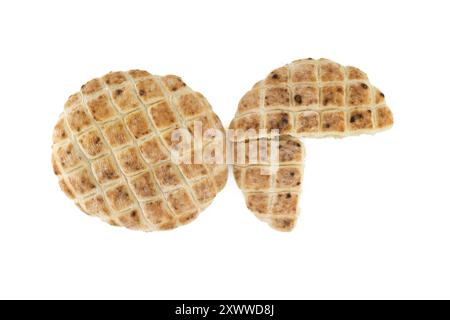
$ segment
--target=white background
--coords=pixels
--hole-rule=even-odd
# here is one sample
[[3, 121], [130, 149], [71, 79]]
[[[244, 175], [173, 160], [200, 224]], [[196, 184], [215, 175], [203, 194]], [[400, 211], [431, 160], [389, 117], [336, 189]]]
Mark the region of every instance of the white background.
[[[1, 167], [0, 184], [0, 298], [211, 298], [309, 298], [450, 298], [450, 174], [449, 170], [450, 72], [448, 32], [450, 26], [448, 1], [155, 1], [78, 1], [1, 1], [0, 8]], [[155, 74], [178, 74], [193, 88], [204, 93], [226, 125], [232, 119], [239, 99], [251, 86], [273, 69], [298, 58], [325, 57], [346, 65], [354, 65], [368, 73], [373, 84], [383, 89], [397, 121], [393, 130], [375, 135], [338, 139], [305, 140], [307, 155], [299, 224], [292, 233], [278, 233], [256, 219], [246, 208], [243, 197], [232, 179], [210, 207], [192, 224], [169, 232], [145, 234], [111, 227], [82, 213], [60, 191], [50, 165], [51, 132], [66, 99], [86, 81], [113, 70], [146, 69]]]

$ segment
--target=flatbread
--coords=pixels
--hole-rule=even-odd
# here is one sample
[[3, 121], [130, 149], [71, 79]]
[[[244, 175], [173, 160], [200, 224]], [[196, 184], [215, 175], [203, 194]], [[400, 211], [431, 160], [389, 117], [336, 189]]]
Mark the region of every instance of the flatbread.
[[95, 216], [115, 226], [121, 226], [136, 230], [151, 231], [172, 229], [193, 221], [213, 200], [226, 184], [228, 169], [225, 164], [186, 164], [173, 161], [170, 152], [178, 147], [172, 143], [172, 135], [175, 129], [186, 129], [187, 134], [192, 134], [194, 121], [202, 121], [204, 131], [209, 128], [223, 131], [222, 124], [206, 99], [200, 94], [190, 89], [181, 78], [172, 75], [160, 77], [138, 69], [127, 72], [114, 72], [84, 84], [80, 91], [69, 98], [54, 130], [52, 152], [52, 164], [62, 190], [88, 215]]
[[[394, 122], [392, 112], [386, 103], [384, 94], [369, 82], [367, 75], [356, 67], [346, 67], [327, 59], [304, 59], [295, 61], [271, 72], [264, 80], [260, 81], [249, 91], [245, 94], [239, 103], [235, 117], [230, 125], [230, 129], [245, 131], [258, 131], [257, 135], [234, 135], [235, 142], [258, 140], [259, 142], [276, 138], [298, 144], [305, 152], [300, 139], [304, 137], [318, 138], [327, 137], [342, 137], [367, 133], [372, 134], [391, 128]], [[299, 213], [298, 205], [303, 168], [303, 159], [297, 163], [291, 164], [289, 170], [282, 172], [272, 170], [270, 174], [264, 178], [260, 177], [257, 170], [265, 161], [255, 162], [244, 170], [241, 163], [234, 162], [235, 177], [246, 198], [249, 209], [276, 229], [284, 231], [292, 230]], [[279, 192], [274, 190], [274, 181], [281, 179], [289, 182], [292, 173], [292, 182], [300, 186], [287, 187], [283, 191], [288, 197], [283, 200]], [[259, 180], [271, 181], [270, 188], [266, 188], [266, 184], [257, 184], [250, 190], [242, 180], [245, 175], [244, 181]], [[279, 161], [271, 164], [277, 166], [283, 163]], [[280, 206], [275, 205], [280, 196]], [[267, 198], [270, 205], [266, 207]], [[260, 214], [263, 207], [264, 215]], [[283, 179], [283, 172], [287, 175]]]

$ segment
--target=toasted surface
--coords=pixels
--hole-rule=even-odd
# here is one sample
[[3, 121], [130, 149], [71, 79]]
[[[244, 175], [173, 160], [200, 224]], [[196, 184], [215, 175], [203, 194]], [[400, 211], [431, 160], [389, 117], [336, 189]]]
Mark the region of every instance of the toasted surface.
[[257, 135], [243, 135], [235, 138], [235, 148], [242, 144], [248, 149], [248, 145], [254, 142], [280, 140], [279, 153], [279, 161], [275, 163], [259, 158], [250, 163], [247, 156], [244, 162], [234, 159], [233, 171], [237, 183], [245, 195], [248, 208], [258, 217], [279, 231], [289, 231], [294, 228], [299, 212], [298, 205], [303, 175], [303, 165], [304, 151], [300, 138], [305, 137], [342, 137], [367, 133], [374, 133], [390, 128], [393, 124], [393, 115], [386, 103], [382, 92], [372, 85], [364, 72], [354, 67], [346, 67], [326, 59], [315, 60], [311, 59], [295, 61], [271, 72], [264, 80], [257, 82], [255, 86], [245, 94], [239, 103], [235, 117], [230, 125], [230, 129], [241, 131], [257, 131]]
[[[247, 158], [238, 159], [234, 158], [234, 174], [236, 182], [244, 194], [248, 208], [260, 219], [269, 223], [272, 227], [281, 231], [290, 231], [295, 225], [299, 212], [298, 205], [303, 176], [304, 149], [303, 145], [297, 138], [289, 136], [280, 136], [278, 141], [273, 144], [274, 140], [264, 141], [264, 138], [257, 140], [258, 146], [267, 144], [268, 148], [258, 154], [256, 159]], [[247, 141], [235, 142], [235, 147], [245, 149], [247, 151], [251, 148], [250, 145], [256, 141]], [[279, 162], [270, 162], [271, 148], [276, 148], [278, 155]], [[286, 220], [290, 223], [281, 223]]]
[[70, 97], [54, 129], [52, 153], [52, 164], [62, 190], [87, 214], [98, 217], [114, 226], [121, 226], [136, 230], [150, 231], [171, 229], [193, 221], [213, 200], [218, 192], [225, 186], [228, 170], [225, 164], [178, 164], [171, 160], [172, 145], [168, 135], [178, 128], [189, 130], [196, 121], [207, 123], [208, 127], [223, 131], [222, 125], [204, 96], [191, 90], [179, 77], [171, 75], [163, 77], [155, 76], [145, 71], [133, 70], [128, 72], [114, 72], [88, 82], [75, 94]]
[[374, 133], [389, 128], [394, 124], [392, 114], [385, 101], [384, 94], [370, 83], [366, 74], [355, 67], [344, 67], [332, 61], [324, 59], [316, 60], [305, 59], [295, 61], [270, 73], [265, 80], [260, 82], [241, 99], [236, 115], [229, 128], [234, 129], [268, 129], [266, 130], [279, 129], [281, 134], [288, 134], [295, 137], [322, 137], [327, 136], [340, 137], [365, 133]]

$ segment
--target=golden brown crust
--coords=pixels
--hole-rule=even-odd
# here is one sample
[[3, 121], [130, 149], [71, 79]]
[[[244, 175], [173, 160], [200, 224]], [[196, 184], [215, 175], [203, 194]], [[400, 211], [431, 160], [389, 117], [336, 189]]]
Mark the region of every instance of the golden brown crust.
[[104, 82], [109, 86], [114, 85], [118, 85], [123, 83], [127, 81], [125, 74], [122, 72], [111, 72], [103, 77]]
[[163, 76], [162, 81], [164, 85], [169, 91], [174, 92], [186, 87], [186, 85], [183, 80], [179, 77], [174, 75], [168, 75], [164, 77]]
[[344, 98], [345, 100], [344, 92], [345, 88], [341, 85], [326, 85], [328, 86], [324, 86], [321, 90], [321, 106], [325, 108], [336, 107], [344, 107]]
[[91, 177], [88, 170], [84, 168], [81, 168], [83, 169], [77, 171], [70, 174], [68, 180], [73, 189], [75, 193], [75, 194], [83, 196], [93, 191], [96, 187], [94, 179]]
[[66, 194], [67, 197], [71, 199], [75, 199], [75, 195], [73, 191], [72, 191], [67, 183], [64, 179], [60, 179], [59, 182], [60, 187], [62, 191]]
[[125, 117], [125, 122], [129, 130], [133, 135], [135, 139], [139, 139], [150, 134], [151, 130], [144, 113], [143, 111], [137, 111]]
[[180, 166], [170, 159], [171, 133], [177, 128], [193, 131], [195, 122], [203, 123], [204, 129], [212, 128], [224, 131], [222, 124], [202, 95], [191, 90], [180, 77], [172, 75], [159, 77], [142, 70], [133, 70], [128, 72], [114, 72], [88, 82], [81, 88], [80, 92], [70, 96], [54, 129], [53, 138], [52, 168], [59, 179], [60, 187], [69, 198], [74, 199], [80, 209], [90, 215], [98, 217], [112, 225], [147, 231], [169, 230], [193, 221], [213, 200], [226, 183], [228, 174], [228, 166], [221, 164], [211, 164], [207, 166], [199, 164]]
[[319, 101], [319, 88], [315, 86], [307, 85], [298, 85], [294, 87], [293, 98], [294, 106], [297, 107], [301, 108], [306, 109], [310, 107], [318, 105]]
[[340, 65], [334, 62], [327, 60], [321, 60], [319, 61], [320, 75], [320, 80], [323, 82], [334, 82], [343, 81], [345, 78], [345, 73], [344, 68]]
[[106, 191], [106, 195], [110, 202], [112, 209], [118, 211], [122, 211], [131, 207], [134, 203], [132, 197], [131, 192], [128, 187], [129, 186], [122, 184], [124, 185], [119, 185], [112, 188]]
[[83, 134], [78, 138], [78, 142], [80, 146], [88, 157], [96, 157], [103, 154], [107, 152], [107, 148], [104, 143], [98, 130], [94, 129]]
[[293, 194], [290, 192], [286, 192], [288, 193], [282, 193], [276, 194], [273, 201], [274, 201], [272, 208], [272, 211], [273, 215], [290, 215], [294, 217], [296, 215], [298, 203], [298, 196], [297, 194]]
[[264, 104], [266, 108], [276, 107], [289, 105], [290, 103], [290, 93], [288, 87], [283, 86], [281, 87], [267, 88], [265, 92], [264, 100]]
[[278, 189], [288, 189], [292, 190], [300, 187], [302, 179], [302, 174], [300, 169], [296, 167], [281, 167], [277, 172], [276, 176], [275, 187]]
[[[240, 101], [236, 115], [229, 128], [246, 132], [253, 131], [253, 135], [235, 135], [235, 154], [240, 145], [247, 154], [250, 142], [245, 140], [260, 142], [266, 139], [272, 141], [279, 136], [279, 163], [268, 163], [267, 156], [264, 160], [258, 155], [256, 162], [250, 163], [248, 155], [242, 159], [234, 158], [233, 173], [238, 186], [243, 190], [247, 200], [247, 206], [257, 216], [277, 230], [289, 231], [294, 228], [299, 211], [298, 206], [300, 191], [302, 185], [304, 152], [300, 137], [341, 137], [366, 133], [374, 133], [393, 126], [393, 116], [386, 104], [384, 94], [370, 83], [366, 74], [356, 67], [344, 67], [332, 61], [324, 59], [317, 60], [304, 59], [295, 61], [271, 72], [263, 81], [259, 81]], [[270, 132], [278, 129], [278, 133]]]
[[121, 120], [118, 120], [113, 122], [109, 123], [103, 127], [103, 133], [108, 143], [112, 148], [116, 148], [121, 147], [131, 142], [131, 138], [126, 129], [125, 126]]
[[[251, 160], [250, 157], [245, 157], [244, 162], [236, 162], [233, 169], [234, 174], [237, 184], [243, 191], [246, 197], [246, 202], [249, 209], [262, 220], [267, 222], [274, 228], [281, 231], [289, 231], [294, 225], [299, 213], [297, 205], [301, 188], [303, 173], [303, 163], [304, 155], [303, 146], [298, 139], [290, 136], [280, 136], [279, 141], [272, 145], [274, 141], [260, 138], [258, 146], [267, 144], [267, 148], [262, 148], [257, 159]], [[241, 148], [248, 151], [251, 145], [255, 141], [248, 141], [235, 143], [235, 148]], [[278, 152], [278, 156], [279, 162], [273, 163], [266, 160], [271, 158], [271, 151], [274, 147]], [[284, 223], [285, 220], [289, 220], [288, 224]], [[267, 152], [267, 156], [262, 154]], [[256, 165], [253, 161], [256, 160]]]
[[[265, 80], [261, 81], [241, 99], [236, 115], [229, 128], [246, 130], [253, 129], [266, 129], [281, 128], [281, 134], [287, 134], [297, 137], [320, 137], [329, 136], [340, 137], [365, 133], [375, 133], [393, 125], [393, 118], [385, 102], [385, 95], [370, 83], [366, 74], [357, 68], [353, 67], [344, 67], [332, 61], [324, 59], [317, 60], [306, 59], [295, 61], [270, 73]], [[356, 108], [361, 108], [372, 111], [372, 126], [367, 118], [365, 123], [351, 124], [350, 120]], [[274, 108], [280, 114], [285, 111], [285, 119], [294, 119], [293, 122], [281, 127], [273, 113]], [[308, 112], [309, 116], [305, 117], [304, 112]], [[375, 123], [379, 117], [379, 122]]]
[[129, 229], [136, 230], [141, 230], [146, 227], [145, 226], [144, 222], [143, 222], [138, 210], [137, 209], [133, 209], [125, 213], [120, 214], [118, 218], [119, 222], [120, 221], [121, 225]]
[[293, 119], [291, 114], [286, 112], [272, 112], [267, 114], [266, 125], [267, 130], [271, 131], [274, 130], [278, 130], [280, 135], [281, 134], [285, 134], [291, 132], [291, 131], [293, 127]]
[[161, 225], [165, 224], [166, 225], [170, 223], [175, 223], [175, 219], [165, 204], [165, 202], [159, 199], [158, 200], [145, 203], [143, 211], [145, 216], [152, 224], [157, 225]]
[[62, 117], [57, 123], [54, 128], [53, 135], [53, 143], [56, 144], [61, 142], [67, 139], [68, 138], [68, 134], [65, 128], [64, 120]]
[[269, 84], [273, 85], [287, 83], [288, 81], [289, 71], [287, 67], [282, 67], [271, 72], [266, 79], [266, 84]]
[[296, 83], [315, 82], [318, 80], [317, 73], [318, 75], [318, 67], [316, 63], [308, 62], [306, 63], [295, 63], [292, 69], [292, 82]]
[[202, 98], [196, 94], [190, 93], [181, 96], [177, 99], [176, 104], [181, 115], [185, 118], [191, 118], [199, 115], [203, 113], [207, 110]]
[[296, 219], [294, 218], [274, 218], [271, 222], [271, 226], [275, 229], [279, 231], [286, 232], [292, 231], [294, 228], [296, 223]]
[[238, 107], [238, 112], [242, 113], [259, 108], [260, 102], [260, 98], [261, 90], [257, 89], [250, 91], [244, 95], [244, 96], [241, 100]]
[[113, 89], [111, 94], [113, 102], [121, 112], [125, 113], [136, 109], [140, 107], [140, 102], [131, 85], [125, 85], [124, 86]]
[[167, 198], [168, 200], [169, 205], [173, 210], [176, 214], [180, 215], [185, 213], [188, 212], [195, 211], [196, 209], [194, 202], [186, 190], [181, 189], [176, 191], [169, 193]]
[[146, 161], [151, 164], [153, 165], [158, 163], [169, 159], [169, 157], [168, 153], [164, 148], [162, 144], [159, 140], [158, 138], [153, 138], [153, 139], [146, 141], [140, 145], [140, 149], [141, 153]]
[[92, 121], [86, 110], [80, 106], [78, 106], [72, 109], [71, 109], [67, 115], [67, 122], [70, 129], [75, 132], [78, 133], [88, 127], [92, 124]]
[[149, 171], [144, 173], [130, 178], [130, 184], [133, 191], [136, 196], [139, 200], [142, 200], [155, 197], [159, 195], [156, 183], [153, 179]]
[[205, 204], [211, 202], [214, 198], [216, 193], [214, 183], [213, 181], [207, 178], [193, 184], [192, 189], [193, 187], [194, 194], [198, 202]]
[[292, 162], [300, 164], [303, 163], [304, 154], [303, 145], [299, 140], [289, 136], [281, 136], [279, 139], [279, 160], [281, 164]]
[[146, 80], [141, 80], [136, 83], [136, 86], [138, 94], [140, 98], [144, 103], [149, 103], [147, 104], [154, 102], [158, 100], [162, 100], [164, 96], [161, 88], [155, 80], [156, 79], [144, 79]]
[[81, 161], [81, 157], [79, 153], [75, 150], [74, 146], [72, 143], [68, 143], [68, 144], [61, 146], [56, 149], [55, 160], [61, 167], [64, 170], [70, 171], [72, 169], [78, 166]]
[[136, 79], [143, 78], [151, 76], [152, 75], [148, 72], [143, 70], [130, 70], [128, 73], [132, 78], [136, 80]]
[[260, 129], [261, 119], [260, 115], [258, 114], [251, 114], [247, 116], [244, 116], [238, 119], [234, 119], [230, 127], [232, 129], [240, 129], [244, 131], [247, 131], [251, 129], [258, 130]]
[[150, 114], [152, 118], [154, 124], [157, 129], [163, 129], [167, 128], [176, 124], [176, 117], [174, 112], [170, 106], [167, 102], [161, 102], [150, 109]]
[[319, 132], [320, 130], [320, 115], [318, 112], [312, 111], [303, 111], [305, 112], [300, 112], [297, 116], [297, 121], [296, 119], [297, 127], [297, 133], [301, 134], [312, 133], [310, 134], [315, 134]]
[[125, 175], [132, 175], [137, 173], [147, 168], [146, 167], [145, 163], [141, 157], [139, 151], [136, 147], [132, 147], [119, 151], [116, 155], [119, 165], [122, 169]]
[[111, 212], [106, 204], [105, 200], [102, 195], [98, 195], [84, 201], [84, 204], [85, 212], [90, 215], [93, 215], [105, 217], [109, 217]]
[[350, 66], [346, 68], [347, 70], [347, 78], [350, 80], [368, 80], [368, 78], [366, 74], [362, 71], [359, 69], [355, 67]]
[[370, 109], [356, 109], [352, 111], [351, 111], [349, 115], [350, 117], [349, 122], [350, 128], [352, 131], [363, 130], [367, 130], [372, 129], [374, 125], [373, 123], [373, 119], [372, 110]]
[[388, 128], [392, 126], [394, 122], [393, 117], [391, 110], [387, 107], [380, 107], [382, 108], [377, 108], [376, 112], [378, 113], [376, 114], [377, 120], [377, 128], [384, 129], [384, 128]]
[[107, 156], [96, 160], [92, 163], [92, 167], [93, 173], [97, 180], [101, 185], [107, 184], [115, 181], [120, 178], [120, 173], [116, 166], [112, 156]]
[[269, 207], [270, 195], [263, 193], [256, 193], [252, 194], [250, 192], [247, 196], [247, 204], [248, 208], [257, 214], [265, 215], [269, 213]]
[[159, 166], [155, 168], [155, 175], [158, 182], [161, 187], [161, 188], [165, 190], [174, 188], [182, 185], [182, 180], [175, 165], [171, 163], [167, 163], [169, 164], [164, 164]]
[[100, 80], [98, 79], [93, 79], [81, 87], [81, 92], [82, 94], [87, 96], [92, 95], [102, 90], [102, 86]]
[[322, 117], [321, 121], [322, 125], [322, 131], [327, 132], [339, 133], [340, 132], [345, 132], [345, 113], [342, 111], [329, 111], [322, 113]]
[[257, 167], [246, 168], [244, 178], [243, 187], [245, 190], [249, 190], [262, 191], [270, 189], [271, 181], [271, 176], [265, 172], [264, 168]]
[[105, 94], [101, 94], [101, 95], [93, 99], [88, 101], [87, 104], [88, 108], [94, 119], [98, 122], [109, 120], [115, 116], [115, 112], [109, 100], [109, 97]]

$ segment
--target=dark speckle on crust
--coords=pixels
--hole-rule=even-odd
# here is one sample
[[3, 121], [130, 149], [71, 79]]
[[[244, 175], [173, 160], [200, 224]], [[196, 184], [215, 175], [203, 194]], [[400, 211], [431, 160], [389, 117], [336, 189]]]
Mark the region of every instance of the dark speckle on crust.
[[367, 84], [363, 83], [361, 83], [361, 86], [362, 88], [367, 90], [369, 87], [368, 88]]
[[104, 172], [104, 174], [108, 179], [112, 179], [115, 175], [115, 173], [113, 171], [109, 170], [108, 170]]
[[283, 114], [279, 121], [278, 122], [276, 126], [279, 130], [282, 130], [288, 127], [289, 123], [289, 116], [287, 114]]
[[277, 73], [273, 73], [275, 74], [272, 74], [272, 79], [276, 80], [279, 79], [279, 75]]
[[122, 89], [118, 89], [117, 88], [116, 93], [118, 96], [122, 95], [123, 91]]
[[363, 115], [361, 114], [356, 114], [352, 116], [350, 120], [351, 123], [353, 123], [363, 118]]
[[293, 196], [289, 193], [287, 195], [286, 193], [286, 198], [289, 199]]
[[297, 103], [300, 104], [302, 103], [302, 96], [297, 94], [294, 98]]
[[139, 93], [140, 96], [144, 96], [145, 95], [145, 91], [144, 90], [140, 90]]

